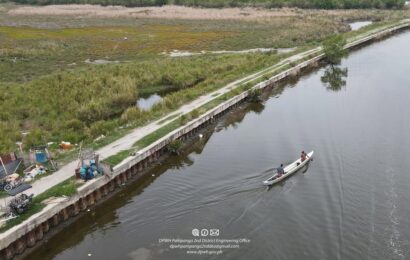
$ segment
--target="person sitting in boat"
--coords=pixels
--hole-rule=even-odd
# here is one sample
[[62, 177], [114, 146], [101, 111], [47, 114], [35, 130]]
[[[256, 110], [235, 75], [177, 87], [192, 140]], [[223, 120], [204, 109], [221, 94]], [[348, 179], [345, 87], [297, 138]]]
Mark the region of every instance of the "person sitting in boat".
[[277, 168], [277, 176], [278, 178], [282, 176], [284, 174], [285, 174], [283, 167], [283, 164], [281, 164], [280, 167]]
[[308, 155], [303, 151], [301, 153], [301, 162], [303, 162], [307, 159], [305, 158], [308, 158]]

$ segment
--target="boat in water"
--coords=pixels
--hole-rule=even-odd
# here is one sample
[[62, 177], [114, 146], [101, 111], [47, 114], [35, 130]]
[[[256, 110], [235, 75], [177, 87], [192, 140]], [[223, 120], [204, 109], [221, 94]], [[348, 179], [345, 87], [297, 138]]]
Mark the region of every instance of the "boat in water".
[[284, 167], [284, 174], [280, 176], [279, 176], [278, 172], [274, 172], [276, 173], [271, 177], [263, 182], [263, 184], [269, 186], [279, 182], [288, 177], [300, 169], [310, 161], [313, 156], [314, 152], [315, 151], [311, 151], [311, 152], [307, 154], [307, 157], [302, 163], [301, 158], [298, 159], [294, 162]]

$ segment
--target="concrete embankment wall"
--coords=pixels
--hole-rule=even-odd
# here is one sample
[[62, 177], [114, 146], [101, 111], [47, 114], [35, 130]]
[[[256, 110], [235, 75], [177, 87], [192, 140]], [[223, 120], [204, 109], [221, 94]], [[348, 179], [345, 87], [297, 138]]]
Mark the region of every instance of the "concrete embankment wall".
[[[173, 131], [147, 147], [139, 151], [137, 155], [131, 158], [127, 158], [124, 162], [114, 168], [113, 173], [88, 182], [78, 189], [78, 193], [69, 198], [63, 198], [59, 202], [47, 206], [40, 212], [32, 216], [21, 224], [10, 229], [0, 234], [0, 259], [10, 259], [24, 252], [26, 248], [35, 246], [38, 241], [42, 240], [44, 235], [51, 229], [72, 217], [76, 216], [81, 212], [94, 205], [103, 198], [129, 180], [136, 180], [144, 174], [146, 169], [166, 153], [166, 146], [172, 141], [176, 139], [184, 140], [193, 136], [203, 127], [211, 123], [216, 119], [245, 100], [248, 95], [249, 91], [246, 91], [226, 101], [202, 115], [183, 126]], [[261, 89], [274, 85], [290, 76], [294, 76], [298, 75], [300, 71], [311, 66], [315, 66], [323, 57], [322, 53], [266, 80], [253, 87], [253, 89]], [[346, 48], [354, 48], [389, 35], [392, 33], [410, 27], [410, 22], [406, 22], [392, 28], [390, 28], [348, 44]]]

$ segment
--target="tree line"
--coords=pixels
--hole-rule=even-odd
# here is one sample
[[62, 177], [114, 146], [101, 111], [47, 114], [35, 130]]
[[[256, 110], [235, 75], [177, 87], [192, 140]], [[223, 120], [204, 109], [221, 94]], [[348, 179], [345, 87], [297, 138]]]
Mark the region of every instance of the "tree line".
[[[271, 8], [290, 7], [295, 7], [307, 9], [311, 8], [326, 9], [366, 9], [370, 8], [385, 9], [396, 9], [403, 8], [406, 0], [252, 0], [254, 1], [246, 0], [13, 0], [12, 2], [23, 4], [43, 5], [56, 4], [89, 4], [112, 5], [120, 5], [130, 7], [155, 6], [161, 6], [169, 4], [190, 6], [207, 7], [213, 7], [217, 8], [226, 7], [233, 7], [254, 6]], [[7, 0], [0, 0], [0, 2], [4, 2]]]

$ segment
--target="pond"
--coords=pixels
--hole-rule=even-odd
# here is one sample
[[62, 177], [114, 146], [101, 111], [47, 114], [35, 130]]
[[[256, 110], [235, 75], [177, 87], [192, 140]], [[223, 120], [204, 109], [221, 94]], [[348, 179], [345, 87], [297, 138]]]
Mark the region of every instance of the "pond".
[[162, 98], [160, 95], [156, 94], [152, 94], [147, 97], [140, 97], [136, 102], [136, 106], [143, 110], [147, 110], [149, 109], [155, 104], [162, 100]]
[[92, 60], [90, 59], [86, 59], [84, 62], [88, 64], [97, 65], [114, 64], [119, 63], [119, 61], [113, 61], [101, 59]]
[[372, 24], [372, 21], [359, 21], [355, 22], [349, 23], [349, 27], [350, 26], [352, 31], [359, 30], [361, 28], [369, 25]]

